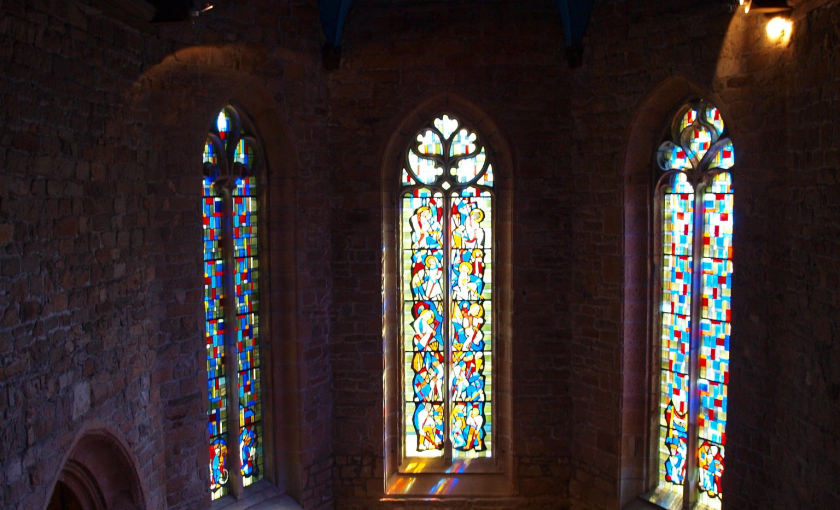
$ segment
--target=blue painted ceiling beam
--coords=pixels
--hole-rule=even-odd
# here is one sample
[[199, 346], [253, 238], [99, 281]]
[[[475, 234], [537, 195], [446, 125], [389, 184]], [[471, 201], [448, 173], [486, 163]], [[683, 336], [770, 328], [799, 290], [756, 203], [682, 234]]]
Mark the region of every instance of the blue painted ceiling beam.
[[583, 38], [587, 27], [589, 23], [590, 16], [593, 6], [593, 0], [557, 0], [557, 7], [561, 14], [565, 43], [571, 67], [576, 67], [580, 65], [582, 60], [583, 42]]
[[341, 46], [341, 39], [345, 23], [352, 1], [353, 0], [319, 0], [319, 9], [321, 25], [328, 45], [335, 48]]

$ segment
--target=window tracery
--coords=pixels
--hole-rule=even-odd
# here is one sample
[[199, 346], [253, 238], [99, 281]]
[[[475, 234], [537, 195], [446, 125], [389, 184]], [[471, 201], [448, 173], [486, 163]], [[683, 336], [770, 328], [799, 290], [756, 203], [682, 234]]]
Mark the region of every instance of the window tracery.
[[733, 202], [731, 170], [735, 163], [733, 146], [719, 111], [715, 106], [701, 100], [683, 106], [673, 120], [668, 139], [662, 142], [656, 153], [656, 162], [662, 173], [657, 184], [659, 272], [658, 317], [660, 352], [658, 423], [658, 484], [651, 499], [670, 508], [688, 507], [696, 502], [700, 507], [719, 508], [722, 500], [721, 481], [724, 470], [731, 319]]

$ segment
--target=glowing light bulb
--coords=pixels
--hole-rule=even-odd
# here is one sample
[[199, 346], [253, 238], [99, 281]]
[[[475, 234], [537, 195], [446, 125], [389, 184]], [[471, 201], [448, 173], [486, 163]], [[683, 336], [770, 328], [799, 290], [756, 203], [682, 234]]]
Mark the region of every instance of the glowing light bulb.
[[790, 40], [792, 28], [792, 22], [790, 19], [780, 16], [775, 16], [766, 24], [766, 33], [768, 38], [772, 40], [786, 45]]

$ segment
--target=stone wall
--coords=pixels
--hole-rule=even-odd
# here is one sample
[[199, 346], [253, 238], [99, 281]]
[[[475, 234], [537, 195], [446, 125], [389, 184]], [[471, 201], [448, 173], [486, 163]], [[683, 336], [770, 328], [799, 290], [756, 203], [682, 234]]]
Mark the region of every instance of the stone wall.
[[[718, 104], [735, 140], [735, 265], [725, 500], [728, 508], [830, 508], [838, 505], [840, 423], [840, 326], [835, 314], [840, 302], [840, 146], [836, 119], [840, 117], [840, 1], [792, 0], [793, 38], [787, 46], [766, 40], [763, 14], [731, 12], [726, 2], [596, 1], [581, 68], [570, 69], [565, 62], [561, 21], [552, 0], [439, 2], [356, 0], [348, 18], [339, 69], [323, 70], [317, 3], [310, 0], [225, 2], [193, 24], [149, 24], [95, 0], [63, 2], [1, 0], [0, 5], [0, 458], [0, 507], [19, 510], [44, 507], [59, 471], [80, 436], [103, 430], [125, 449], [139, 476], [147, 508], [207, 508], [204, 356], [197, 158], [208, 126], [219, 108], [230, 102], [251, 117], [267, 155], [264, 276], [267, 419], [274, 432], [267, 445], [268, 477], [308, 508], [618, 508], [648, 488], [650, 367], [658, 356], [648, 349], [651, 154], [675, 108], [691, 97], [702, 96]], [[498, 127], [512, 164], [495, 170], [511, 180], [511, 256], [505, 268], [512, 280], [511, 381], [514, 495], [500, 499], [383, 501], [382, 268], [383, 226], [382, 182], [385, 151], [398, 126], [420, 105], [439, 97], [458, 97]]]
[[125, 443], [141, 479], [148, 508], [195, 508], [207, 506], [206, 385], [202, 315], [200, 196], [198, 159], [208, 127], [220, 107], [232, 102], [251, 118], [265, 146], [268, 165], [263, 225], [272, 235], [264, 244], [262, 300], [276, 310], [261, 323], [268, 381], [276, 382], [266, 398], [267, 422], [278, 424], [265, 452], [271, 466], [266, 475], [311, 508], [331, 507], [331, 375], [328, 358], [330, 291], [328, 208], [323, 207], [329, 167], [324, 146], [327, 105], [319, 51], [317, 9], [308, 2], [232, 5], [220, 5], [197, 23], [151, 24], [100, 2], [12, 2], [3, 2], [0, 24], [3, 116], [0, 203], [0, 427], [0, 507], [26, 509], [43, 507], [74, 440], [90, 429], [104, 429]]

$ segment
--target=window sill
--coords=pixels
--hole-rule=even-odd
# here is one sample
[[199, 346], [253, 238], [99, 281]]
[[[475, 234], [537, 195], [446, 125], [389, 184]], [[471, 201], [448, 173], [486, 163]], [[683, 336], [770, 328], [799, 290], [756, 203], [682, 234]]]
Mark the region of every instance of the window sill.
[[513, 494], [513, 485], [509, 477], [501, 473], [420, 473], [410, 474], [394, 473], [386, 479], [385, 497], [381, 500], [414, 498], [423, 499], [432, 499], [454, 497], [489, 496], [507, 496]]
[[210, 508], [214, 510], [302, 510], [302, 507], [290, 497], [284, 494], [270, 483], [263, 480], [245, 489], [243, 498], [237, 500], [229, 495], [213, 501]]
[[500, 474], [502, 471], [496, 459], [490, 458], [460, 459], [451, 461], [448, 465], [444, 463], [443, 458], [410, 458], [404, 460], [400, 466], [398, 473], [402, 475], [433, 474], [440, 476], [456, 476], [462, 474]]

